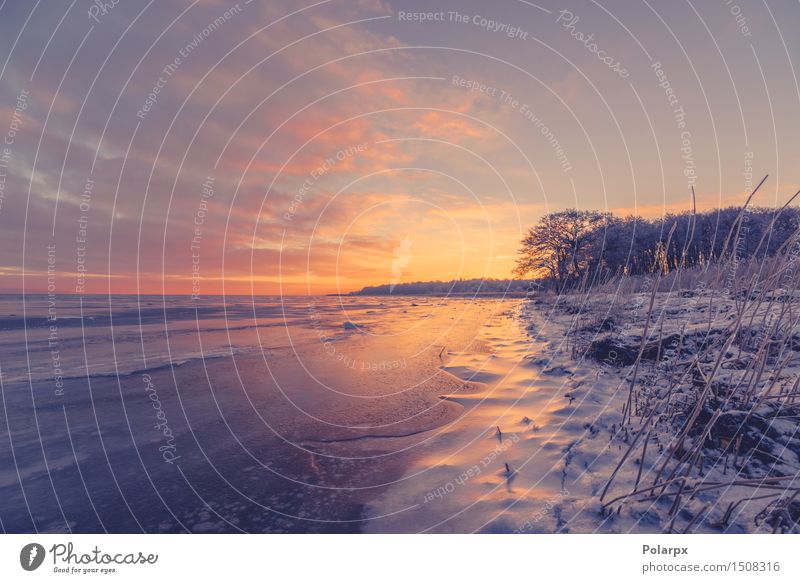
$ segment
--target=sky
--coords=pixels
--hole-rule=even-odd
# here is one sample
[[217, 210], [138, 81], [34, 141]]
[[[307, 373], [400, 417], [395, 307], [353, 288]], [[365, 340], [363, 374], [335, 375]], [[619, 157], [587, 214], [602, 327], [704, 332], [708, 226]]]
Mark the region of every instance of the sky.
[[478, 277], [509, 278], [521, 236], [544, 214], [566, 208], [594, 209], [653, 217], [689, 209], [693, 186], [699, 209], [738, 205], [765, 174], [770, 176], [754, 202], [762, 207], [781, 204], [800, 187], [800, 94], [795, 66], [800, 63], [800, 6], [795, 2], [675, 1], [444, 1], [330, 0], [314, 1], [122, 0], [118, 2], [4, 0], [0, 5], [0, 288], [5, 292], [196, 294], [309, 294], [349, 292], [371, 284]]

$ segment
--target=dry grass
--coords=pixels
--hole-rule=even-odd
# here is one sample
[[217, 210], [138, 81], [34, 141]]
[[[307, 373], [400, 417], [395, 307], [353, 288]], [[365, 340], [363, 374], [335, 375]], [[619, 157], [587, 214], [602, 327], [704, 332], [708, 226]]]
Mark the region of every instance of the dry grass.
[[[621, 505], [649, 503], [668, 508], [666, 532], [689, 532], [703, 525], [725, 530], [742, 507], [759, 504], [753, 527], [774, 532], [800, 532], [800, 440], [797, 431], [800, 426], [800, 296], [798, 292], [800, 233], [785, 242], [779, 254], [765, 259], [758, 254], [746, 260], [736, 256], [735, 247], [739, 237], [747, 236], [741, 228], [745, 207], [728, 237], [730, 251], [702, 268], [685, 269], [643, 277], [621, 277], [559, 299], [562, 308], [575, 314], [571, 343], [573, 358], [585, 356], [601, 337], [629, 352], [626, 398], [621, 410], [622, 422], [613, 438], [621, 441], [622, 453], [599, 497], [606, 514], [618, 513]], [[694, 505], [708, 492], [725, 493], [729, 501], [711, 520], [711, 503], [705, 503], [695, 512], [679, 512]], [[636, 469], [634, 484], [617, 483], [623, 469]]]

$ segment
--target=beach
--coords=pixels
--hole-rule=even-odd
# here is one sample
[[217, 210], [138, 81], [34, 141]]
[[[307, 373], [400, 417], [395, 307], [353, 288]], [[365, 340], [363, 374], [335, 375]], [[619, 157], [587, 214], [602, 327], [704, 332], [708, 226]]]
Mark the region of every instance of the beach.
[[[8, 354], [27, 345], [31, 374], [27, 382], [3, 367], [3, 428], [9, 447], [3, 447], [0, 514], [5, 530], [13, 532], [252, 532], [495, 533], [754, 532], [780, 524], [769, 518], [770, 505], [797, 476], [798, 454], [793, 396], [785, 386], [796, 378], [794, 344], [776, 371], [765, 377], [781, 400], [753, 407], [745, 418], [733, 405], [717, 402], [708, 428], [692, 426], [693, 383], [683, 386], [687, 361], [707, 372], [716, 358], [747, 376], [748, 365], [736, 365], [756, 350], [742, 341], [738, 357], [725, 339], [736, 310], [735, 300], [701, 292], [543, 294], [531, 299], [336, 296], [307, 298], [207, 299], [201, 306], [178, 298], [145, 306], [131, 297], [86, 299], [62, 302], [56, 345], [42, 340], [53, 331], [33, 317], [42, 306], [30, 300], [27, 331], [8, 313], [0, 336]], [[99, 370], [83, 375], [76, 345]], [[53, 345], [58, 349], [59, 378], [52, 376]], [[664, 484], [661, 497], [646, 484]]]
[[392, 512], [390, 517], [366, 525], [370, 532], [591, 533], [724, 533], [791, 532], [800, 517], [800, 505], [795, 501], [800, 455], [797, 422], [798, 342], [792, 339], [796, 324], [777, 325], [792, 309], [784, 291], [754, 296], [748, 301], [699, 286], [694, 290], [651, 291], [597, 290], [584, 294], [546, 295], [524, 302], [477, 333], [486, 351], [456, 354], [443, 369], [465, 380], [480, 381], [480, 392], [445, 397], [465, 408], [457, 423], [446, 426], [402, 479], [368, 507], [368, 514]]

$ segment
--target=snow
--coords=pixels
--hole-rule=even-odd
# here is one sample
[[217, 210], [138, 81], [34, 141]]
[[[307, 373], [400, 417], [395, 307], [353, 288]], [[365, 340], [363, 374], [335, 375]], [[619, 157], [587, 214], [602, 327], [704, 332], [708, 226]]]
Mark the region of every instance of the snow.
[[[754, 532], [766, 527], [758, 515], [769, 503], [785, 498], [749, 499], [776, 493], [757, 478], [754, 485], [724, 485], [777, 473], [797, 477], [798, 457], [784, 444], [779, 462], [765, 465], [754, 452], [740, 456], [737, 468], [723, 466], [721, 453], [702, 449], [704, 467], [684, 478], [682, 488], [703, 490], [691, 497], [682, 496], [675, 505], [674, 485], [669, 495], [653, 500], [652, 491], [608, 505], [614, 500], [652, 483], [663, 465], [669, 473], [677, 461], [667, 453], [681, 426], [659, 422], [649, 437], [644, 466], [639, 467], [644, 436], [618, 470], [602, 502], [599, 497], [644, 422], [637, 415], [623, 427], [623, 411], [628, 398], [632, 366], [617, 366], [586, 356], [590, 343], [612, 334], [635, 346], [636, 355], [644, 332], [645, 310], [620, 309], [609, 295], [595, 294], [590, 298], [584, 296], [523, 302], [513, 313], [499, 314], [478, 332], [478, 344], [484, 343], [484, 350], [454, 354], [442, 368], [460, 378], [480, 383], [478, 393], [442, 397], [463, 406], [461, 417], [433, 438], [405, 476], [369, 505], [365, 515], [385, 517], [368, 523], [366, 530], [385, 532], [707, 532]], [[690, 299], [659, 292], [647, 337], [658, 321], [657, 339], [681, 333], [685, 346], [661, 346], [663, 362], [685, 360], [699, 352], [707, 330], [723, 335], [735, 309], [733, 299], [717, 298], [710, 313], [707, 293]], [[668, 374], [655, 359], [640, 364], [636, 387], [658, 386]], [[770, 421], [771, 430], [784, 433], [784, 443], [793, 443], [798, 426], [796, 418]], [[797, 378], [797, 370], [788, 365], [782, 372], [786, 378]], [[612, 333], [605, 321], [611, 313], [618, 324]], [[692, 435], [682, 446], [686, 451], [694, 444]], [[720, 347], [706, 358], [713, 363]], [[731, 505], [736, 509], [722, 520]]]

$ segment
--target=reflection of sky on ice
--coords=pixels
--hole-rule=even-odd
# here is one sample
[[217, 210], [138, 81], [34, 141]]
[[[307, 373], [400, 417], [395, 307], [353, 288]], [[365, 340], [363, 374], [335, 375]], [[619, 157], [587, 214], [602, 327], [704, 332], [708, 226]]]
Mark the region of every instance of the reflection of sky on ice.
[[[26, 358], [19, 296], [3, 298], [3, 401], [14, 449], [3, 449], [0, 487], [8, 503], [1, 508], [6, 529], [64, 530], [64, 521], [77, 530], [127, 530], [237, 530], [353, 530], [357, 522], [322, 524], [294, 520], [264, 509], [260, 504], [292, 516], [353, 520], [377, 486], [401, 477], [404, 460], [413, 457], [434, 429], [455, 419], [461, 408], [438, 397], [458, 392], [468, 385], [440, 368], [444, 351], [471, 350], [476, 330], [517, 301], [372, 297], [257, 298], [228, 298], [226, 303], [210, 298], [197, 302], [179, 298], [114, 297], [109, 318], [108, 298], [84, 297], [84, 327], [80, 327], [78, 299], [61, 297], [57, 310], [58, 364], [64, 379], [54, 379], [54, 359], [46, 337], [53, 332], [42, 323], [48, 309], [45, 296], [27, 297], [29, 351]], [[191, 475], [192, 488], [213, 488], [205, 493], [224, 520], [201, 504], [178, 471]], [[96, 510], [89, 504], [78, 470], [82, 470]], [[37, 501], [29, 515], [19, 480], [28, 499]], [[31, 384], [24, 370], [28, 357], [31, 363]], [[153, 480], [169, 508], [159, 498], [148, 479]], [[84, 376], [87, 357], [92, 377]], [[345, 329], [344, 322], [353, 322], [357, 328]], [[56, 483], [57, 501], [49, 480]]]

